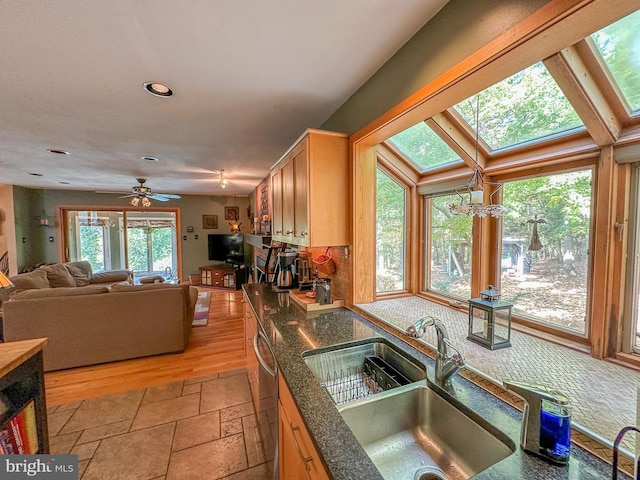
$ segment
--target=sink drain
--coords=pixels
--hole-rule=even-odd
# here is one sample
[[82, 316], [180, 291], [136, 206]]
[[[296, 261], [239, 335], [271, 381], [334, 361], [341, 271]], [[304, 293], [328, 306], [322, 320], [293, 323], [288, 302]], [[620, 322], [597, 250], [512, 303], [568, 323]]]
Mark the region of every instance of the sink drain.
[[424, 467], [426, 468], [421, 468], [415, 473], [414, 480], [449, 480], [442, 470], [436, 467]]

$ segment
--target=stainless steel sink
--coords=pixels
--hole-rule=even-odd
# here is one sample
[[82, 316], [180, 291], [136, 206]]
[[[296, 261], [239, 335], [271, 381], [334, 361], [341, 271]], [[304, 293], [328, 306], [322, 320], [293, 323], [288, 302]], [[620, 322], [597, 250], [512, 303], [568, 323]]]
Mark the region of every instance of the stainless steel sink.
[[509, 446], [429, 388], [419, 384], [413, 384], [339, 407], [340, 413], [364, 449], [383, 476], [388, 479], [447, 480], [467, 479], [511, 455], [515, 446]]
[[405, 385], [420, 381], [426, 381], [426, 368], [419, 362], [381, 338], [371, 338], [360, 342], [332, 346], [321, 349], [304, 352], [303, 357], [306, 364], [316, 377], [329, 393], [336, 404], [354, 401], [362, 398]]

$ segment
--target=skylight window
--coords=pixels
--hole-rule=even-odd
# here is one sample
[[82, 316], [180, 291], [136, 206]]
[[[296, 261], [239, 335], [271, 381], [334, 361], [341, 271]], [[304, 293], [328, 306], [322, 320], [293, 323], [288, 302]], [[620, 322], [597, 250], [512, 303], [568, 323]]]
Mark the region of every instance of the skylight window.
[[[479, 135], [493, 150], [504, 148], [566, 132], [584, 125], [569, 102], [555, 82], [542, 62], [539, 62], [480, 92]], [[471, 127], [475, 129], [476, 107], [475, 95], [455, 105], [455, 109]]]
[[417, 165], [422, 172], [461, 161], [460, 157], [429, 127], [423, 122], [413, 126], [389, 139], [404, 155]]
[[640, 113], [640, 27], [640, 10], [624, 18], [593, 34], [592, 38], [627, 102], [628, 102], [634, 114]]

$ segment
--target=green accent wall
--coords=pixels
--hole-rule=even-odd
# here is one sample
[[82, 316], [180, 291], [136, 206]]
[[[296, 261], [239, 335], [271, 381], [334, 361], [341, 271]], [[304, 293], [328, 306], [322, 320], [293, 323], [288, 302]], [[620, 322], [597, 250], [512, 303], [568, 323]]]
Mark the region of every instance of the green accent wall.
[[[39, 263], [51, 263], [61, 261], [58, 257], [59, 229], [55, 219], [58, 205], [84, 207], [89, 205], [93, 208], [102, 206], [117, 207], [127, 206], [127, 199], [119, 199], [117, 195], [97, 194], [92, 192], [59, 190], [44, 190], [46, 212], [50, 222], [50, 227], [39, 227], [39, 219], [42, 208], [42, 191], [14, 186], [15, 219], [18, 271], [32, 267]], [[198, 273], [198, 267], [211, 264], [208, 258], [208, 233], [231, 233], [228, 221], [224, 218], [226, 206], [239, 206], [242, 233], [250, 233], [252, 224], [247, 215], [247, 208], [250, 204], [250, 197], [183, 195], [181, 199], [172, 200], [168, 202], [153, 202], [153, 206], [179, 208], [181, 219], [181, 230], [178, 234], [178, 241], [182, 243], [182, 279], [187, 280], [189, 274]], [[218, 229], [203, 229], [202, 215], [218, 215]], [[193, 226], [193, 232], [187, 234], [187, 226]], [[53, 242], [49, 242], [49, 237], [53, 237]]]
[[544, 5], [548, 0], [452, 0], [402, 47], [325, 122], [319, 128], [353, 134], [426, 85]]

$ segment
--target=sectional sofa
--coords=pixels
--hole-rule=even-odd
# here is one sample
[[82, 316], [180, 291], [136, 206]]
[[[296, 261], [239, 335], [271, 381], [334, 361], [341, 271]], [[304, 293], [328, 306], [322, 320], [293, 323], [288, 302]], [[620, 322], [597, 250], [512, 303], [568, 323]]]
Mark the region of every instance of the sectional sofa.
[[[50, 371], [159, 354], [183, 351], [187, 345], [197, 296], [197, 289], [186, 284], [174, 285], [166, 283], [131, 286], [129, 270], [92, 273], [88, 262], [73, 262], [43, 268], [10, 278], [17, 288], [8, 301], [2, 303], [4, 341], [14, 341], [33, 338], [48, 337], [48, 342], [44, 349], [44, 371]], [[60, 286], [70, 283], [69, 277], [62, 271], [61, 266], [72, 277], [75, 286]]]

